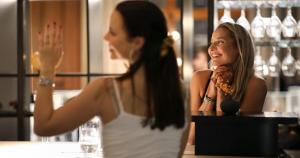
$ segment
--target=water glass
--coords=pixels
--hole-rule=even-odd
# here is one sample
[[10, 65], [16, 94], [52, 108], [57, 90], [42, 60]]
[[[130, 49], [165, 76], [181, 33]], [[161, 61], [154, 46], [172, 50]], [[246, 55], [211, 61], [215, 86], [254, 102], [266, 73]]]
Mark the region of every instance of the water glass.
[[100, 121], [98, 117], [96, 117], [88, 121], [79, 127], [79, 141], [81, 149], [84, 153], [91, 154], [95, 154], [99, 151], [101, 139], [100, 141]]

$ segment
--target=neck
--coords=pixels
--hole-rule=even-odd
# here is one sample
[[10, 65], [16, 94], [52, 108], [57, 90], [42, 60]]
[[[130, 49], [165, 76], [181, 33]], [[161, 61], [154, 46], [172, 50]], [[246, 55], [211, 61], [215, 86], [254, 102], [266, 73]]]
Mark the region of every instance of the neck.
[[143, 81], [144, 81], [145, 75], [144, 69], [144, 65], [141, 65], [133, 76], [134, 80], [138, 82]]

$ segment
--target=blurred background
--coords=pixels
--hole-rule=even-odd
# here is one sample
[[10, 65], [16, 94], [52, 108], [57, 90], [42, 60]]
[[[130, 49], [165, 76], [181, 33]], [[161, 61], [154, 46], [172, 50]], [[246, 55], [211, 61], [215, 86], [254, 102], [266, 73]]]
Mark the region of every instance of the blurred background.
[[[123, 61], [112, 61], [109, 56], [108, 47], [103, 38], [107, 30], [109, 17], [116, 4], [122, 0], [1, 0], [0, 5], [0, 65], [0, 141], [7, 140], [26, 140], [39, 141], [43, 139], [36, 136], [32, 130], [33, 121], [32, 116], [38, 72], [33, 66], [35, 61], [34, 54], [37, 50], [37, 35], [47, 24], [55, 22], [63, 27], [64, 35], [64, 58], [62, 64], [58, 70], [54, 98], [55, 108], [59, 107], [63, 102], [77, 94], [89, 82], [99, 77], [112, 76], [118, 75], [126, 71]], [[266, 79], [268, 86], [268, 92], [263, 111], [286, 111], [300, 113], [300, 0], [186, 0], [150, 0], [158, 5], [163, 11], [168, 21], [169, 33], [174, 38], [178, 67], [180, 68], [182, 77], [187, 87], [193, 72], [208, 68], [209, 59], [207, 52], [211, 34], [219, 23], [226, 22], [233, 22], [244, 26], [252, 35], [256, 45], [255, 72]], [[78, 130], [48, 139], [52, 141], [78, 141]]]

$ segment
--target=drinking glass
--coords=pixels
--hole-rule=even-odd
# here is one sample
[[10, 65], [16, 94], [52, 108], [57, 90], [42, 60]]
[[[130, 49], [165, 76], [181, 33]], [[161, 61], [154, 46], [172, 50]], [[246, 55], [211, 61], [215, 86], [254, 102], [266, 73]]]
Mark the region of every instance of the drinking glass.
[[276, 13], [275, 6], [273, 6], [272, 11], [272, 15], [268, 24], [266, 28], [266, 32], [269, 37], [275, 39], [277, 41], [279, 41], [281, 36], [281, 21], [277, 15]]
[[98, 150], [100, 147], [100, 128], [99, 130], [100, 125], [100, 121], [98, 117], [94, 117], [94, 118], [88, 121], [79, 127], [79, 140], [80, 146], [83, 152], [83, 153], [93, 155], [97, 154]]
[[298, 56], [298, 59], [295, 63], [295, 67], [298, 75], [300, 75], [300, 58]]
[[229, 7], [225, 7], [224, 9], [224, 13], [222, 17], [220, 19], [219, 24], [227, 22], [234, 23], [235, 23], [233, 19], [231, 17], [230, 8]]
[[291, 7], [289, 4], [287, 12], [287, 16], [284, 19], [282, 23], [282, 30], [283, 36], [287, 38], [291, 38], [296, 36], [298, 31], [297, 30], [297, 23], [293, 16], [292, 15]]
[[268, 66], [267, 66], [265, 61], [264, 60], [261, 55], [260, 49], [257, 46], [256, 53], [256, 54], [254, 58], [254, 66], [255, 72], [257, 75], [264, 76], [268, 75]]
[[278, 77], [280, 73], [280, 69], [281, 71], [280, 66], [281, 64], [279, 59], [276, 54], [277, 54], [278, 51], [276, 50], [278, 50], [277, 47], [273, 46], [271, 58], [270, 56], [268, 63], [269, 72], [269, 76], [274, 77]]
[[250, 31], [250, 25], [246, 17], [245, 16], [245, 10], [243, 6], [242, 5], [241, 14], [241, 15], [238, 19], [236, 23], [242, 26], [248, 31]]
[[298, 22], [298, 35], [300, 38], [300, 19]]
[[295, 66], [295, 60], [293, 56], [292, 55], [290, 46], [289, 48], [288, 46], [287, 51], [288, 51], [286, 57], [283, 59], [281, 68], [284, 75], [284, 76], [291, 77], [295, 76], [296, 69]]
[[251, 23], [251, 33], [255, 39], [259, 39], [264, 37], [265, 33], [265, 27], [263, 19], [260, 12], [260, 7], [257, 7], [257, 10], [256, 15], [252, 22]]

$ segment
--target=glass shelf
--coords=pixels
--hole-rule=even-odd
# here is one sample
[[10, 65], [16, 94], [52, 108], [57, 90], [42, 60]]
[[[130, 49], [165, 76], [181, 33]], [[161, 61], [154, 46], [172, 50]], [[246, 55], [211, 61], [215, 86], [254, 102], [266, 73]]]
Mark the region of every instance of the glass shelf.
[[255, 40], [255, 45], [258, 46], [277, 46], [281, 48], [294, 47], [300, 47], [300, 39], [283, 39], [279, 41], [272, 40], [268, 39], [264, 40], [265, 39], [261, 40]]
[[[80, 77], [97, 76], [118, 76], [122, 74], [108, 73], [88, 73], [90, 74], [86, 73], [57, 73], [56, 76], [59, 77]], [[0, 77], [18, 77], [18, 74], [8, 73], [0, 73]], [[37, 73], [28, 73], [24, 75], [27, 77], [37, 77], [40, 75]]]
[[[17, 117], [18, 115], [19, 114], [15, 111], [0, 111], [0, 118], [3, 117]], [[24, 114], [25, 117], [28, 117], [33, 116], [33, 113], [28, 111], [25, 111]]]

